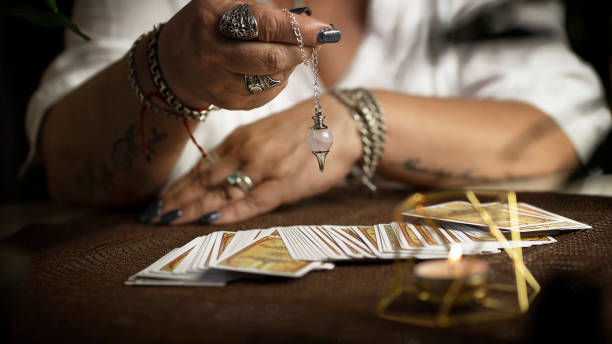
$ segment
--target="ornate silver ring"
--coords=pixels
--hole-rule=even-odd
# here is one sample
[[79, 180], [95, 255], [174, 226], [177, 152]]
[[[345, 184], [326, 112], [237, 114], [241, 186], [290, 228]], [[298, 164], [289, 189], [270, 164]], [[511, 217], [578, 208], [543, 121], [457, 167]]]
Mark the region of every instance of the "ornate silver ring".
[[245, 174], [239, 171], [236, 171], [231, 175], [227, 177], [227, 181], [230, 185], [235, 186], [237, 186], [246, 194], [250, 192], [253, 189], [254, 185], [250, 177], [249, 177]]
[[246, 89], [251, 93], [258, 93], [264, 91], [265, 89], [275, 87], [281, 84], [281, 80], [276, 80], [267, 75], [260, 76], [254, 75], [244, 75]]
[[248, 4], [240, 4], [233, 7], [222, 16], [219, 25], [219, 29], [221, 34], [230, 39], [247, 40], [255, 40], [258, 36], [258, 24]]

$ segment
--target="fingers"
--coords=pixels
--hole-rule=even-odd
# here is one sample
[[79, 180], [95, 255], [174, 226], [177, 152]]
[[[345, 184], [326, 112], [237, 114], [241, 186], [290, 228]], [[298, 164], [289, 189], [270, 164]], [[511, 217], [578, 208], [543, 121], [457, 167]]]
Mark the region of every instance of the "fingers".
[[[295, 68], [290, 69], [274, 73], [252, 73], [236, 74], [231, 80], [233, 83], [232, 91], [233, 95], [248, 96], [256, 95], [259, 97], [269, 94], [270, 97], [260, 97], [263, 99], [271, 100], [286, 87], [289, 78], [294, 69]], [[271, 88], [268, 84], [262, 92], [251, 93], [247, 87], [247, 82], [245, 78], [246, 75], [253, 76], [260, 76], [263, 78], [268, 77], [275, 81], [281, 82]], [[260, 84], [265, 81], [262, 79], [258, 80], [254, 79], [249, 81], [249, 83]], [[260, 103], [262, 101], [258, 99]]]
[[[189, 188], [182, 193], [180, 203], [167, 206], [167, 211], [170, 212], [174, 209], [181, 209], [181, 216], [170, 221], [171, 224], [182, 224], [205, 220], [208, 225], [208, 218], [206, 215], [224, 208], [228, 205], [251, 195], [247, 193], [238, 186], [229, 184], [226, 176], [217, 186], [207, 188], [194, 192], [199, 197], [189, 197], [191, 188]], [[262, 180], [261, 175], [252, 169], [244, 169], [244, 174], [250, 177], [256, 186], [252, 191], [258, 189], [258, 185]], [[232, 174], [239, 170], [233, 170], [227, 175]], [[217, 173], [225, 174], [225, 172], [219, 172]]]
[[202, 196], [182, 205], [181, 208], [182, 216], [171, 221], [170, 224], [177, 225], [181, 224], [201, 222], [202, 218], [208, 214], [217, 211], [229, 203], [244, 197], [244, 192], [238, 188], [227, 185], [224, 185], [219, 187], [209, 190]]
[[[257, 23], [258, 34], [257, 39], [261, 42], [271, 42], [297, 44], [297, 40], [291, 23], [288, 15], [281, 10], [259, 2], [254, 3], [249, 1], [250, 8]], [[302, 35], [303, 44], [307, 46], [313, 46], [324, 43], [334, 43], [339, 41], [341, 37], [341, 33], [332, 24], [326, 23], [315, 17], [304, 12], [301, 14], [294, 13], [293, 15]], [[234, 6], [224, 9], [221, 15], [229, 10]]]
[[[210, 102], [224, 109], [231, 110], [248, 110], [256, 108], [268, 103], [276, 97], [288, 84], [289, 77], [295, 68], [275, 73], [266, 74], [262, 74], [247, 73], [250, 75], [258, 75], [267, 76], [276, 81], [281, 81], [275, 86], [265, 85], [263, 91], [253, 93], [249, 92], [245, 78], [246, 73], [242, 74], [234, 73], [226, 73], [225, 83], [221, 87], [223, 91], [214, 96], [207, 98]], [[263, 84], [262, 79], [259, 84]]]
[[[259, 31], [258, 40], [265, 42], [277, 42], [297, 44], [296, 36], [288, 15], [280, 10], [271, 7], [262, 3], [257, 3], [250, 6], [258, 23], [258, 29]], [[334, 28], [328, 23], [326, 23], [315, 17], [304, 14], [301, 15], [293, 14], [302, 35], [303, 44], [307, 46], [314, 46], [321, 43], [329, 43], [318, 40], [320, 33]]]
[[272, 210], [280, 206], [282, 201], [278, 194], [279, 182], [274, 180], [269, 180], [258, 185], [247, 195], [224, 206], [219, 209], [221, 216], [214, 224], [227, 224], [237, 222]]
[[240, 161], [233, 154], [224, 155], [223, 157], [209, 168], [203, 166], [199, 164], [195, 167], [185, 176], [180, 179], [165, 192], [160, 196], [163, 200], [163, 205], [162, 209], [163, 213], [176, 209], [181, 209], [187, 204], [198, 198], [202, 198], [208, 191], [213, 189], [221, 184], [226, 182], [227, 177], [236, 171], [240, 165]]
[[[279, 43], [265, 43], [250, 41], [246, 42], [242, 41], [231, 41], [223, 46], [225, 64], [227, 70], [235, 73], [257, 75], [266, 75], [291, 69], [303, 62], [302, 56], [299, 48], [295, 45]], [[310, 57], [311, 49], [305, 49], [307, 56]]]
[[239, 171], [248, 176], [256, 186], [263, 178], [262, 170], [256, 166], [248, 166], [241, 167], [243, 160], [235, 153], [229, 152], [225, 156], [225, 149], [218, 149], [223, 156], [214, 164], [208, 168], [200, 164], [178, 181], [162, 195], [163, 204], [161, 214], [173, 214], [175, 210], [180, 210], [180, 216], [174, 216], [168, 221], [164, 221], [164, 215], [152, 221], [153, 223], [180, 224], [197, 221], [203, 216], [222, 207], [231, 202], [241, 198], [245, 195], [245, 191], [235, 185], [231, 185], [228, 181], [228, 177]]

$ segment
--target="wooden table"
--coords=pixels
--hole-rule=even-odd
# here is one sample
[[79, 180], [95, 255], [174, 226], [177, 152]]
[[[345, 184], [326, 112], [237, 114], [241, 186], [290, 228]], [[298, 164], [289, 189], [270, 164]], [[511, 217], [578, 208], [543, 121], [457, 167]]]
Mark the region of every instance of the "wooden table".
[[[568, 338], [571, 330], [591, 325], [578, 338], [609, 340], [612, 315], [611, 289], [612, 273], [612, 198], [538, 193], [519, 193], [519, 199], [592, 225], [594, 229], [558, 234], [556, 244], [527, 248], [524, 254], [527, 265], [545, 288], [525, 318], [477, 326], [443, 329], [428, 329], [383, 320], [374, 316], [374, 307], [393, 275], [393, 263], [340, 264], [332, 271], [313, 272], [300, 279], [263, 278], [236, 282], [223, 287], [129, 287], [122, 284], [129, 276], [145, 267], [172, 248], [180, 246], [196, 236], [219, 230], [237, 230], [301, 224], [372, 224], [392, 221], [393, 207], [408, 194], [405, 190], [385, 191], [372, 200], [348, 189], [337, 188], [322, 196], [290, 206], [236, 225], [212, 227], [192, 225], [174, 227], [138, 224], [136, 213], [125, 212], [89, 214], [63, 224], [31, 224], [4, 241], [4, 255], [16, 270], [9, 281], [19, 281], [19, 267], [25, 260], [29, 261], [20, 287], [8, 290], [17, 290], [16, 301], [10, 309], [7, 332], [11, 341], [86, 342], [335, 342], [418, 343], [443, 342], [470, 343], [539, 341], [540, 336]], [[485, 256], [495, 269], [494, 280], [512, 282], [511, 267], [505, 254]], [[574, 328], [562, 325], [570, 322]]]

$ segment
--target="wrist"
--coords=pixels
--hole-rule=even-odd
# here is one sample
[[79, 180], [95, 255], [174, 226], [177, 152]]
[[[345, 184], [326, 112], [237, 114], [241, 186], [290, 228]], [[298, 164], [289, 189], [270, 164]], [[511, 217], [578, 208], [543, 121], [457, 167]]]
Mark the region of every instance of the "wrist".
[[334, 147], [332, 147], [332, 152], [337, 149], [341, 159], [345, 160], [351, 165], [357, 164], [363, 155], [363, 147], [357, 122], [353, 120], [349, 108], [330, 93], [327, 93], [322, 95], [320, 100], [323, 108], [323, 112], [328, 119], [330, 128], [334, 137]]
[[[148, 33], [145, 38], [138, 42], [134, 52], [134, 69], [137, 82], [141, 90], [144, 95], [149, 95], [156, 92], [156, 88], [152, 80], [148, 65], [147, 56], [147, 44], [152, 34]], [[149, 100], [155, 103], [155, 105], [166, 110], [171, 110], [168, 104], [158, 99], [149, 97]]]
[[[174, 27], [171, 22], [163, 26], [163, 28], [159, 34], [157, 45], [158, 62], [160, 71], [168, 87], [180, 102], [193, 109], [202, 109], [207, 107], [212, 103], [205, 100], [200, 96], [193, 92], [198, 87], [189, 87], [186, 84], [190, 78], [187, 74], [183, 73], [181, 68], [187, 64], [184, 62], [189, 60], [188, 52], [186, 52], [180, 48], [173, 47], [171, 43], [173, 34]], [[189, 70], [195, 70], [192, 68], [186, 68]]]
[[366, 89], [362, 88], [357, 88], [353, 89], [337, 89], [330, 91], [334, 96], [349, 109], [352, 119], [356, 122], [363, 149], [363, 153], [359, 165], [361, 172], [360, 178], [362, 183], [371, 193], [375, 193], [377, 189], [372, 180], [376, 172], [377, 167], [384, 151], [386, 136], [386, 126], [383, 111], [374, 94]]

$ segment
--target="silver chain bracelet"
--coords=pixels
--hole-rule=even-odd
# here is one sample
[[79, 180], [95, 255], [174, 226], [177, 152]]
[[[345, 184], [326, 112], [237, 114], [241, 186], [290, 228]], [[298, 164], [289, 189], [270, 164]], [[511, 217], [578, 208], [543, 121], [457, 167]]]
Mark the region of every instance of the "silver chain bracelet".
[[386, 125], [383, 116], [383, 112], [379, 104], [373, 94], [369, 91], [363, 88], [355, 88], [357, 89], [332, 90], [332, 93], [351, 110], [353, 119], [358, 123], [361, 139], [363, 146], [363, 156], [359, 165], [361, 172], [361, 183], [372, 193], [376, 192], [377, 188], [372, 181], [377, 167], [384, 150], [386, 130]]
[[135, 66], [135, 51], [138, 44], [148, 36], [150, 32], [141, 35], [133, 44], [130, 49], [128, 53], [128, 61], [129, 65], [128, 74], [128, 80], [131, 88], [135, 93], [141, 104], [143, 104], [147, 108], [156, 112], [166, 117], [178, 119], [180, 117], [176, 114], [168, 110], [161, 108], [157, 106], [149, 100], [143, 92], [140, 86], [137, 81], [136, 77]]
[[163, 24], [157, 24], [154, 28], [151, 38], [148, 45], [148, 54], [147, 52], [149, 66], [153, 79], [153, 81], [159, 91], [167, 103], [179, 114], [185, 119], [190, 120], [197, 120], [204, 121], [207, 117], [210, 111], [216, 110], [220, 109], [212, 104], [202, 111], [190, 108], [181, 102], [174, 94], [167, 84], [162, 75], [159, 63], [157, 51], [157, 44]]

